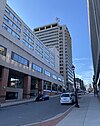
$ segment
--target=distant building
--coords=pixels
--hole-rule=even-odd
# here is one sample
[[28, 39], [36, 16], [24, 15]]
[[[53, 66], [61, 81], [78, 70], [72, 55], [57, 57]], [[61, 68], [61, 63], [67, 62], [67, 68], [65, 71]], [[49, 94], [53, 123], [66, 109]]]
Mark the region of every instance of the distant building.
[[6, 100], [18, 99], [19, 100], [25, 98], [29, 98], [34, 96], [40, 92], [45, 93], [45, 92], [51, 95], [58, 94], [56, 93], [62, 92], [64, 83], [64, 78], [59, 72], [59, 58], [58, 56], [59, 54], [57, 50], [52, 51], [41, 42], [33, 32], [24, 22], [9, 6], [6, 2], [6, 0], [0, 0], [0, 102], [2, 102]]
[[51, 23], [53, 24], [49, 24], [44, 26], [38, 27], [34, 29], [34, 32], [37, 36], [47, 47], [51, 48], [56, 47], [59, 52], [59, 60], [60, 72], [63, 77], [64, 75], [65, 88], [68, 90], [73, 90], [73, 78], [72, 63], [72, 42], [70, 34], [68, 28], [67, 29], [66, 25], [59, 25], [59, 23]]
[[76, 86], [77, 89], [81, 90], [85, 90], [85, 88], [83, 80], [79, 79], [80, 78], [75, 78]]
[[100, 90], [100, 0], [87, 0], [88, 8], [88, 14], [89, 28], [90, 34], [91, 44], [92, 56], [93, 60], [94, 74], [93, 81], [94, 81], [93, 83], [98, 85]]

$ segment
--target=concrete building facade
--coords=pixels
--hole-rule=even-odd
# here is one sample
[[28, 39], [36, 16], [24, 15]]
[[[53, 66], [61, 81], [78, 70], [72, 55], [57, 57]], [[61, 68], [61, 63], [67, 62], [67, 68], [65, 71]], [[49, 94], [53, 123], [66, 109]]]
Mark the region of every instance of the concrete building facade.
[[59, 66], [57, 61], [59, 60], [58, 54], [57, 50], [55, 54], [48, 49], [36, 36], [33, 32], [24, 22], [9, 6], [6, 2], [8, 1], [4, 0], [0, 0], [0, 101], [3, 102], [6, 100], [18, 99], [19, 100], [25, 98], [29, 98], [34, 96], [38, 94], [38, 92], [47, 93], [51, 94], [49, 95], [56, 94], [62, 92], [62, 88], [64, 83], [64, 79], [59, 72]]
[[99, 87], [100, 90], [100, 0], [87, 0], [88, 8], [88, 15], [89, 29], [91, 42], [92, 58], [93, 60], [94, 74], [93, 80], [95, 84], [97, 84]]
[[46, 46], [50, 48], [55, 47], [56, 47], [59, 52], [59, 60], [60, 72], [63, 77], [64, 75], [65, 88], [68, 90], [73, 90], [73, 78], [72, 63], [72, 43], [70, 34], [68, 28], [67, 29], [66, 25], [59, 25], [59, 23], [55, 22], [57, 23], [54, 23], [47, 25], [35, 28], [34, 31], [37, 36]]

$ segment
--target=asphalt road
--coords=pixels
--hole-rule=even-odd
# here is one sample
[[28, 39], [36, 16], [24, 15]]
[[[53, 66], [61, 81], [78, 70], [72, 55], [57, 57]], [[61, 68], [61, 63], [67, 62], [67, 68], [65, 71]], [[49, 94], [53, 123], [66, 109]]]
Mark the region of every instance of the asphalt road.
[[59, 101], [59, 97], [53, 97], [51, 98], [49, 99], [51, 100], [36, 102], [32, 102], [19, 105], [13, 106], [2, 108], [0, 110], [0, 126], [20, 126], [32, 123], [40, 122], [41, 121], [46, 120], [55, 116], [66, 111], [71, 105], [60, 105]]

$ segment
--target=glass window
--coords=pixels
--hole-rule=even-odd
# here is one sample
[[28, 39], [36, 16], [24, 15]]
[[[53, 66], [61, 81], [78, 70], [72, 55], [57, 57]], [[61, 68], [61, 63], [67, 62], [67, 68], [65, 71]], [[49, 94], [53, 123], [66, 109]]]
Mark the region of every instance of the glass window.
[[16, 61], [20, 60], [17, 58], [19, 58], [17, 54], [13, 54], [13, 57], [15, 61]]
[[39, 56], [43, 57], [42, 53], [40, 53], [36, 48], [35, 51]]
[[11, 34], [12, 31], [9, 27], [7, 31]]
[[4, 47], [0, 45], [0, 54], [6, 56], [7, 49]]
[[53, 75], [51, 76], [55, 79], [57, 79], [57, 76]]
[[32, 69], [36, 70], [37, 71], [42, 73], [43, 70], [44, 69], [39, 66], [33, 63], [32, 65]]
[[44, 74], [50, 77], [50, 72], [46, 70], [45, 69]]
[[7, 8], [6, 7], [5, 11], [16, 23], [20, 26], [21, 26], [21, 22], [19, 21], [17, 17], [15, 17], [13, 13]]
[[38, 51], [42, 53], [43, 51], [43, 49], [36, 44], [35, 46]]
[[17, 23], [20, 27], [21, 26], [21, 22], [18, 20], [17, 19]]
[[14, 16], [10, 11], [10, 14], [9, 14], [12, 19], [14, 18]]
[[50, 62], [48, 58], [44, 56], [44, 60], [48, 62], [49, 63]]
[[34, 36], [31, 32], [31, 36], [33, 40], [34, 38]]
[[12, 31], [12, 34], [15, 38], [15, 34], [16, 35], [14, 31]]
[[33, 50], [34, 50], [34, 47], [29, 44], [28, 42], [23, 39], [22, 42], [24, 45]]
[[6, 25], [3, 23], [2, 27], [7, 30], [8, 29], [7, 25]]
[[58, 77], [58, 81], [61, 81], [61, 78]]
[[69, 94], [62, 94], [61, 97], [69, 97]]
[[15, 30], [17, 26], [14, 24], [13, 23], [13, 27]]
[[36, 38], [35, 37], [35, 41], [41, 46], [39, 47], [43, 47], [43, 43], [41, 42]]
[[2, 27], [5, 29], [16, 38], [19, 39], [20, 39], [20, 36], [10, 28], [5, 24], [3, 23]]
[[10, 22], [9, 21], [8, 17], [4, 15], [4, 19], [6, 22]]
[[55, 66], [55, 64], [51, 62], [49, 63], [53, 66]]
[[10, 14], [10, 12], [8, 8], [5, 9], [6, 13]]
[[14, 21], [17, 22], [17, 19], [14, 15]]
[[11, 58], [11, 59], [16, 61], [20, 63], [29, 67], [29, 61], [21, 56], [13, 52], [12, 51]]

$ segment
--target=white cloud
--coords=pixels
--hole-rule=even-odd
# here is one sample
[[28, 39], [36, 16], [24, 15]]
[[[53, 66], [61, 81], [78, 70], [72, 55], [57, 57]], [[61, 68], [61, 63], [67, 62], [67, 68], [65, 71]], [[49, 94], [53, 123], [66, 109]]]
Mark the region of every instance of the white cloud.
[[91, 60], [88, 58], [75, 58], [74, 61], [75, 69], [76, 77], [82, 79], [83, 80], [85, 85], [88, 87], [90, 83], [91, 85], [92, 83], [93, 79], [92, 81], [93, 73], [94, 73], [93, 70], [93, 66]]
[[88, 58], [75, 58], [74, 61], [78, 61], [89, 60]]
[[87, 85], [88, 88], [89, 84], [93, 83], [92, 82], [93, 73], [93, 69], [90, 69], [86, 71], [83, 71], [77, 74], [76, 72], [76, 77], [82, 79], [83, 80], [85, 85]]

